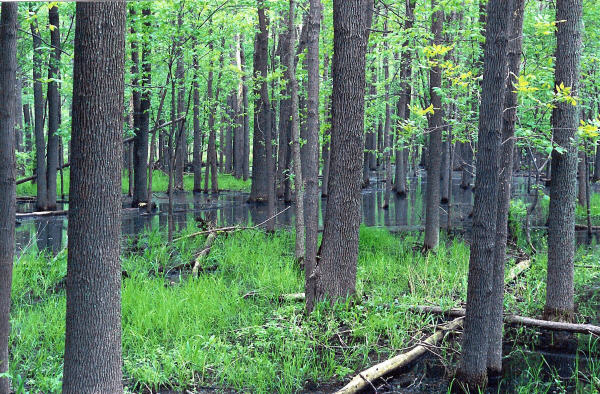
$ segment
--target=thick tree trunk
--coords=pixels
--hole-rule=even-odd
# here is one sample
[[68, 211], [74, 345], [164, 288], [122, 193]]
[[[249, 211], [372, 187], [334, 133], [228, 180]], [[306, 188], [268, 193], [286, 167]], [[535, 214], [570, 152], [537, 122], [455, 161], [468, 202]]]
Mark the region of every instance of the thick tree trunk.
[[318, 179], [319, 169], [319, 135], [320, 131], [319, 112], [319, 42], [321, 14], [321, 0], [310, 0], [310, 5], [308, 18], [306, 67], [307, 71], [307, 107], [306, 130], [307, 137], [305, 146], [307, 159], [304, 168], [303, 176], [305, 183], [305, 215], [306, 237], [305, 268], [306, 281], [310, 280], [309, 275], [313, 271], [316, 261], [318, 237], [319, 207], [320, 196]]
[[120, 255], [121, 233], [121, 180], [123, 113], [126, 3], [122, 2], [108, 3], [77, 3], [74, 53], [72, 146], [68, 243], [66, 334], [62, 393], [122, 393], [121, 308], [121, 268]]
[[[289, 146], [291, 139], [291, 112], [290, 85], [287, 84], [283, 93], [285, 97], [280, 101], [279, 112], [279, 135], [278, 142], [279, 148], [277, 172], [277, 197], [282, 198], [285, 194], [286, 183], [288, 183], [290, 158], [288, 156], [290, 151]], [[294, 49], [290, 55], [289, 47], [290, 35], [289, 29], [279, 35], [281, 52], [280, 53], [281, 63], [287, 67], [289, 63], [289, 57], [294, 55]], [[285, 77], [289, 82], [289, 73], [287, 69], [285, 73]]]
[[520, 71], [522, 44], [522, 37], [524, 10], [524, 0], [514, 0], [515, 2], [512, 18], [510, 38], [508, 45], [508, 73], [509, 77], [506, 82], [504, 108], [502, 119], [501, 153], [500, 160], [501, 165], [499, 178], [495, 245], [492, 280], [492, 297], [490, 309], [489, 347], [488, 352], [487, 369], [489, 373], [497, 375], [502, 372], [502, 354], [503, 304], [506, 252], [508, 232], [508, 217], [511, 193], [511, 188], [513, 168], [515, 124], [516, 120], [517, 92], [512, 88]]
[[50, 30], [51, 42], [53, 48], [49, 62], [48, 79], [49, 79], [47, 95], [48, 105], [48, 133], [47, 156], [47, 210], [56, 210], [57, 186], [57, 177], [59, 146], [59, 138], [57, 134], [59, 127], [60, 98], [57, 79], [60, 60], [61, 50], [58, 7], [56, 5], [49, 9], [49, 24], [56, 27]]
[[[325, 119], [328, 124], [325, 128], [323, 135], [322, 154], [323, 165], [322, 168], [322, 173], [321, 196], [326, 197], [328, 193], [329, 170], [330, 164], [330, 148], [331, 126], [331, 110], [330, 108], [331, 98], [329, 98], [325, 107]], [[324, 57], [323, 80], [325, 85], [329, 79], [329, 55], [327, 52]]]
[[[34, 120], [36, 156], [36, 169], [37, 199], [36, 206], [37, 210], [46, 211], [48, 207], [47, 200], [48, 194], [46, 172], [46, 146], [44, 132], [44, 102], [41, 78], [42, 61], [41, 52], [42, 43], [39, 32], [37, 19], [33, 19], [30, 25], [33, 39], [33, 84], [34, 106]], [[33, 12], [31, 5], [30, 6], [30, 12]]]
[[[151, 64], [151, 50], [150, 45], [145, 39], [142, 45], [142, 73], [141, 78], [135, 78], [139, 83], [141, 91], [137, 94], [142, 96], [138, 98], [139, 102], [138, 110], [133, 114], [138, 118], [133, 122], [137, 125], [134, 129], [135, 133], [135, 137], [133, 142], [134, 156], [134, 187], [132, 205], [135, 207], [147, 201], [148, 165], [148, 151], [151, 97]], [[151, 13], [150, 8], [145, 8], [141, 11], [144, 18], [144, 28], [149, 35], [151, 25], [150, 17]]]
[[364, 108], [366, 51], [373, 10], [373, 0], [333, 0], [334, 41], [332, 109], [333, 123], [331, 147], [330, 182], [322, 244], [315, 268], [310, 274], [312, 286], [307, 291], [306, 306], [309, 313], [313, 309], [315, 302], [326, 298], [332, 303], [355, 292], [361, 204], [362, 164], [364, 148]]
[[466, 314], [462, 348], [462, 358], [457, 375], [459, 382], [469, 388], [484, 387], [487, 383], [487, 367], [490, 320], [490, 307], [492, 295], [492, 278], [496, 233], [496, 221], [498, 209], [499, 165], [502, 119], [507, 73], [507, 49], [514, 4], [513, 0], [489, 0], [487, 7], [486, 41], [484, 51], [484, 67], [482, 85], [482, 97], [480, 106], [477, 160], [477, 170], [473, 216], [472, 244], [469, 266]]
[[[437, 248], [439, 241], [439, 215], [440, 193], [440, 179], [442, 148], [443, 110], [440, 96], [437, 92], [437, 89], [441, 88], [441, 69], [437, 63], [430, 69], [430, 91], [431, 103], [435, 112], [429, 116], [429, 139], [427, 169], [426, 198], [425, 232], [424, 249], [428, 250]], [[432, 15], [432, 32], [434, 36], [433, 45], [443, 45], [443, 40], [442, 29], [444, 16], [443, 11], [439, 10]], [[432, 8], [436, 7], [436, 1], [432, 0]], [[433, 59], [439, 62], [441, 59]]]
[[258, 30], [255, 37], [255, 46], [253, 62], [254, 66], [255, 92], [253, 147], [252, 180], [249, 201], [263, 202], [267, 202], [269, 193], [268, 176], [270, 159], [267, 158], [267, 145], [271, 127], [270, 106], [268, 100], [267, 82], [268, 66], [268, 21], [265, 12], [265, 6], [262, 0], [258, 0]]
[[[550, 185], [550, 196], [548, 238], [548, 263], [546, 301], [543, 315], [549, 320], [572, 321], [574, 309], [574, 259], [575, 245], [574, 236], [577, 151], [575, 141], [579, 118], [579, 108], [563, 101], [555, 104], [552, 114], [553, 139], [556, 144], [564, 149], [563, 153], [552, 150], [552, 177]], [[571, 94], [574, 98], [577, 94], [580, 67], [582, 23], [582, 0], [558, 0], [556, 6], [556, 20], [562, 22], [557, 24], [556, 38], [557, 40], [555, 74], [555, 86], [571, 87]]]
[[[16, 178], [15, 157], [15, 135], [14, 131], [15, 119], [16, 85], [15, 87], [17, 64], [17, 25], [18, 3], [3, 2], [1, 6], [0, 21], [0, 373], [7, 373], [9, 360], [8, 342], [10, 331], [10, 316], [12, 271], [14, 257], [16, 196], [15, 185]], [[0, 393], [10, 393], [10, 380], [4, 376], [0, 381]]]

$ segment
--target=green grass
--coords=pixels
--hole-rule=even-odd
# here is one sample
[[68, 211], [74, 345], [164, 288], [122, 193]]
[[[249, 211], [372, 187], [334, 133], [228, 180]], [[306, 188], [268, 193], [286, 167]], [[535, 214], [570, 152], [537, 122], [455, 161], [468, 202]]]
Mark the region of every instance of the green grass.
[[[156, 231], [127, 242], [122, 267], [130, 276], [123, 281], [122, 297], [124, 378], [129, 391], [139, 392], [148, 387], [166, 386], [178, 390], [203, 385], [234, 389], [244, 392], [274, 392], [289, 393], [301, 390], [309, 382], [343, 382], [356, 372], [403, 350], [431, 332], [436, 317], [409, 312], [408, 305], [433, 304], [448, 307], [455, 306], [465, 299], [469, 248], [464, 242], [457, 240], [443, 242], [437, 253], [424, 255], [413, 250], [420, 240], [412, 235], [397, 237], [382, 229], [362, 228], [360, 237], [357, 298], [331, 307], [321, 304], [309, 318], [303, 315], [303, 303], [279, 301], [280, 294], [303, 292], [303, 275], [294, 263], [294, 235], [284, 230], [271, 235], [258, 231], [246, 231], [218, 238], [205, 264], [218, 266], [215, 272], [201, 274], [198, 279], [186, 278], [173, 283], [151, 274], [160, 268], [167, 269], [191, 260], [203, 244], [203, 239], [193, 238], [178, 241], [173, 250], [165, 248], [165, 235]], [[11, 322], [11, 375], [20, 377], [32, 392], [59, 392], [64, 346], [65, 291], [60, 283], [66, 272], [66, 252], [54, 257], [31, 250], [17, 260], [14, 271]], [[544, 301], [544, 258], [539, 256], [506, 297], [507, 311], [539, 316]], [[600, 270], [578, 270], [576, 276], [578, 295], [600, 279]], [[578, 297], [579, 307], [578, 319], [593, 315], [594, 305]], [[578, 252], [578, 263], [597, 263], [599, 255], [583, 249]], [[600, 368], [596, 367], [591, 379], [600, 377]], [[253, 298], [243, 296], [255, 291]], [[184, 232], [196, 231], [192, 226]]]
[[[250, 191], [250, 180], [245, 181], [241, 179], [237, 179], [230, 174], [218, 173], [218, 180], [219, 190], [224, 191]], [[159, 170], [154, 170], [153, 175], [153, 192], [167, 192], [168, 188], [168, 175]], [[32, 182], [27, 182], [17, 186], [17, 196], [35, 196], [37, 193], [37, 185]], [[187, 191], [193, 191], [193, 175], [184, 174], [184, 189]], [[70, 173], [68, 168], [64, 170], [64, 191], [67, 195], [69, 190]], [[123, 171], [122, 178], [122, 193], [128, 193], [128, 176], [126, 171]], [[57, 192], [60, 197], [60, 174], [57, 177]], [[209, 189], [211, 184], [209, 179]]]

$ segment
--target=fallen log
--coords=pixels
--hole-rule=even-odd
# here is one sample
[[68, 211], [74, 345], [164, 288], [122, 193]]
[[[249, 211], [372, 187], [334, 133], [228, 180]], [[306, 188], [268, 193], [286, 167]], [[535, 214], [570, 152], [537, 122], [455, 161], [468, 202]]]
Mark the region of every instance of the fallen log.
[[[565, 331], [574, 333], [591, 334], [600, 336], [600, 326], [597, 326], [589, 324], [583, 324], [559, 322], [544, 320], [521, 316], [508, 314], [504, 316], [504, 323], [511, 325], [534, 327], [540, 328], [552, 331]], [[454, 308], [447, 310], [434, 306], [415, 306], [408, 308], [414, 311], [425, 313], [441, 314], [450, 317], [465, 317], [465, 309], [459, 308]]]
[[374, 387], [373, 381], [392, 372], [397, 369], [409, 364], [422, 355], [426, 353], [428, 347], [436, 344], [442, 340], [446, 332], [457, 329], [462, 326], [463, 317], [460, 317], [440, 327], [435, 333], [424, 340], [421, 344], [416, 346], [411, 350], [405, 353], [396, 356], [381, 363], [371, 367], [355, 376], [350, 382], [335, 394], [346, 394], [357, 393], [370, 386]]
[[203, 250], [199, 253], [195, 260], [194, 265], [192, 269], [192, 275], [197, 277], [200, 269], [200, 265], [203, 259], [209, 254], [213, 244], [216, 238], [217, 234], [216, 232], [211, 232], [207, 237], [204, 246]]
[[59, 210], [55, 211], [44, 211], [36, 212], [20, 213], [16, 213], [16, 218], [39, 217], [64, 216], [63, 215], [68, 215], [68, 210]]

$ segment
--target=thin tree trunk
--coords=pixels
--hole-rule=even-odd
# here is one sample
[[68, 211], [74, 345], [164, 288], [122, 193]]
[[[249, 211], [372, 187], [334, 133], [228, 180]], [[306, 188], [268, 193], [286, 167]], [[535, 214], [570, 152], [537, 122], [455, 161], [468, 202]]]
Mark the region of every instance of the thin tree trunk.
[[[386, 183], [383, 209], [388, 209], [389, 207], [390, 196], [392, 191], [393, 175], [391, 164], [391, 157], [393, 148], [392, 143], [391, 118], [392, 117], [390, 99], [390, 94], [389, 55], [387, 54], [389, 51], [388, 40], [386, 40], [386, 34], [384, 34], [384, 50], [385, 54], [383, 60], [383, 67], [385, 88], [385, 112], [384, 135], [385, 140], [384, 155], [385, 163]], [[387, 7], [385, 13], [384, 31], [387, 31]]]
[[[291, 139], [291, 110], [290, 85], [286, 84], [284, 95], [280, 102], [279, 111], [279, 131], [278, 142], [279, 148], [277, 172], [277, 197], [281, 198], [285, 196], [286, 183], [289, 183], [289, 165], [290, 161], [289, 154], [290, 150], [289, 146]], [[288, 29], [279, 35], [281, 63], [286, 67], [289, 63], [289, 57], [294, 55], [294, 50], [290, 55], [289, 46], [290, 34]], [[287, 72], [284, 77], [288, 78]]]
[[585, 207], [586, 201], [586, 187], [587, 183], [586, 178], [586, 154], [585, 149], [581, 148], [578, 154], [577, 177], [577, 201], [580, 206]]
[[[370, 182], [370, 171], [377, 169], [377, 152], [378, 150], [376, 138], [377, 138], [376, 131], [377, 120], [373, 120], [373, 124], [368, 124], [367, 127], [365, 139], [365, 151], [363, 155], [363, 174], [362, 187], [365, 188], [369, 186]], [[370, 102], [375, 103], [377, 99], [377, 73], [376, 62], [374, 61], [371, 67], [371, 79], [369, 88]], [[373, 45], [372, 52], [376, 52], [376, 46]]]
[[249, 132], [249, 114], [248, 83], [245, 70], [246, 66], [245, 49], [244, 51], [243, 42], [244, 37], [243, 34], [240, 38], [240, 56], [242, 72], [242, 94], [243, 116], [243, 139], [244, 143], [243, 152], [243, 180], [246, 181], [249, 177], [249, 155], [250, 151]]
[[332, 109], [333, 119], [331, 147], [330, 181], [322, 243], [315, 268], [310, 274], [312, 286], [306, 291], [306, 303], [307, 311], [311, 312], [316, 301], [327, 298], [331, 303], [355, 293], [361, 202], [362, 164], [364, 148], [364, 108], [366, 52], [373, 11], [373, 0], [333, 0], [334, 41]]
[[515, 0], [515, 6], [511, 26], [510, 39], [508, 45], [508, 73], [509, 77], [506, 82], [505, 92], [504, 111], [502, 118], [502, 125], [501, 164], [499, 180], [497, 210], [496, 233], [492, 280], [492, 297], [490, 311], [489, 346], [488, 352], [487, 369], [489, 373], [497, 375], [502, 372], [502, 355], [503, 305], [505, 269], [507, 239], [508, 235], [508, 217], [511, 193], [511, 188], [513, 169], [515, 122], [516, 122], [517, 92], [512, 88], [520, 71], [522, 44], [522, 37], [524, 10], [524, 0]]
[[290, 0], [289, 4], [288, 27], [289, 40], [287, 41], [288, 47], [287, 66], [286, 75], [288, 82], [288, 91], [290, 92], [291, 116], [291, 128], [293, 167], [294, 173], [294, 180], [296, 191], [296, 197], [295, 228], [296, 232], [295, 249], [295, 259], [302, 265], [305, 254], [304, 201], [303, 195], [304, 191], [301, 163], [300, 144], [300, 136], [298, 114], [298, 86], [295, 74], [295, 61], [294, 57], [295, 39], [294, 15], [295, 11], [295, 0]]
[[72, 145], [70, 197], [68, 236], [68, 257], [66, 287], [66, 334], [62, 393], [122, 393], [121, 306], [121, 265], [120, 256], [121, 234], [121, 180], [123, 113], [126, 2], [109, 3], [76, 3], [77, 22], [74, 49]]
[[319, 169], [319, 135], [320, 131], [319, 112], [319, 44], [321, 13], [321, 0], [310, 0], [307, 33], [307, 54], [305, 59], [307, 72], [307, 98], [306, 107], [307, 111], [306, 126], [306, 162], [304, 167], [307, 171], [302, 173], [305, 184], [305, 220], [306, 232], [305, 275], [306, 281], [310, 280], [309, 276], [312, 272], [316, 263], [318, 237], [319, 207], [320, 196], [318, 179]]
[[[151, 102], [151, 93], [149, 87], [151, 84], [151, 50], [149, 42], [145, 39], [142, 45], [142, 56], [141, 60], [142, 68], [142, 73], [141, 78], [136, 78], [133, 82], [137, 82], [141, 91], [137, 91], [139, 103], [134, 114], [138, 118], [133, 122], [137, 125], [134, 129], [135, 135], [133, 143], [134, 155], [134, 186], [132, 206], [136, 207], [148, 200], [147, 190], [148, 176], [148, 148]], [[144, 23], [145, 34], [149, 34], [151, 26], [150, 16], [151, 12], [149, 8], [144, 8], [142, 12]], [[135, 51], [137, 54], [137, 47]]]
[[[331, 107], [330, 109], [331, 98], [328, 98], [325, 110], [325, 119], [328, 124], [325, 128], [323, 138], [322, 159], [323, 157], [322, 177], [321, 194], [322, 198], [328, 196], [328, 191], [330, 159], [330, 149], [331, 127]], [[323, 81], [325, 85], [329, 79], [329, 54], [326, 52], [324, 59]]]
[[[3, 2], [1, 6], [0, 21], [0, 373], [7, 373], [9, 369], [9, 358], [8, 343], [10, 331], [10, 316], [12, 271], [14, 260], [16, 194], [15, 183], [16, 179], [15, 156], [15, 113], [14, 108], [17, 97], [15, 82], [17, 67], [17, 51], [18, 3]], [[0, 381], [0, 393], [11, 393], [9, 377], [2, 377]]]
[[[426, 199], [426, 212], [424, 249], [428, 250], [432, 249], [436, 249], [439, 243], [439, 215], [440, 193], [440, 179], [442, 148], [443, 109], [440, 95], [437, 93], [437, 89], [441, 88], [441, 69], [437, 63], [430, 69], [430, 95], [434, 113], [429, 116], [429, 140], [427, 168]], [[434, 36], [433, 41], [434, 45], [443, 45], [443, 39], [442, 30], [444, 15], [442, 10], [436, 10], [432, 16], [432, 32]], [[436, 0], [432, 0], [432, 8], [436, 7]], [[434, 60], [440, 62], [440, 58]]]
[[49, 62], [48, 79], [49, 79], [47, 95], [48, 103], [48, 134], [47, 157], [47, 210], [56, 210], [57, 184], [57, 179], [59, 138], [57, 134], [59, 127], [60, 98], [57, 79], [58, 79], [58, 70], [60, 63], [61, 50], [58, 7], [55, 5], [48, 10], [49, 18], [49, 24], [55, 26], [50, 32], [51, 42], [53, 48]]
[[[553, 110], [552, 117], [553, 139], [556, 145], [563, 148], [565, 152], [552, 151], [552, 177], [550, 185], [550, 195], [548, 237], [548, 261], [546, 302], [544, 310], [544, 317], [549, 320], [572, 321], [574, 309], [574, 260], [575, 244], [574, 235], [577, 156], [576, 144], [574, 142], [578, 125], [578, 108], [567, 102], [557, 102]], [[556, 39], [557, 37], [555, 76], [555, 86], [571, 87], [571, 93], [573, 97], [577, 96], [581, 51], [582, 0], [558, 0], [556, 6], [556, 20], [562, 22], [557, 24]]]
[[193, 158], [194, 180], [194, 192], [202, 192], [202, 132], [200, 126], [200, 98], [198, 78], [200, 78], [200, 72], [198, 60], [198, 47], [196, 42], [194, 40], [193, 70], [194, 68], [193, 91]]
[[[234, 150], [233, 154], [234, 158], [234, 177], [240, 180], [243, 176], [244, 156], [244, 117], [243, 94], [244, 83], [243, 82], [243, 78], [240, 78], [237, 89], [236, 96], [235, 96], [237, 112], [235, 118], [235, 127], [233, 148]], [[240, 36], [236, 36], [236, 49], [235, 66], [239, 73], [243, 73], [242, 56], [243, 47], [242, 49]]]
[[[177, 55], [175, 76], [174, 80], [177, 86], [177, 118], [181, 117], [185, 111], [184, 94], [185, 96], [184, 75], [183, 44], [183, 34], [181, 31], [183, 24], [183, 19], [182, 12], [179, 12], [178, 17], [178, 31], [180, 35], [178, 39], [176, 57]], [[183, 176], [187, 146], [186, 140], [182, 135], [182, 138], [176, 138], [174, 170], [174, 187], [175, 191], [183, 191], [184, 189]], [[185, 135], [185, 130], [181, 130], [182, 131]]]
[[492, 276], [488, 273], [493, 272], [498, 204], [499, 163], [503, 107], [504, 103], [507, 71], [508, 71], [507, 54], [508, 39], [514, 6], [514, 1], [490, 0], [487, 5], [487, 19], [483, 77], [481, 88], [482, 96], [480, 107], [477, 160], [477, 170], [473, 216], [472, 242], [469, 266], [466, 315], [462, 346], [462, 357], [456, 377], [462, 385], [472, 389], [485, 387], [487, 383], [487, 367], [490, 320], [490, 307], [492, 295]]
[[[47, 198], [46, 157], [46, 148], [44, 132], [44, 102], [41, 78], [42, 61], [41, 54], [42, 41], [39, 36], [39, 32], [37, 19], [33, 19], [30, 25], [33, 39], [33, 75], [34, 113], [35, 142], [36, 150], [36, 173], [37, 197], [36, 208], [41, 211], [46, 211], [48, 207]], [[34, 12], [30, 4], [29, 12]]]

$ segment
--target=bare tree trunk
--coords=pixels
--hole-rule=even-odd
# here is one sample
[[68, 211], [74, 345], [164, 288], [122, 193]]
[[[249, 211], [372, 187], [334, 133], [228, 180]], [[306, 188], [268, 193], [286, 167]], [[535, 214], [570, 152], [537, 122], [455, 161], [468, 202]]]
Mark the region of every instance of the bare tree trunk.
[[198, 79], [200, 76], [200, 72], [198, 60], [198, 47], [196, 42], [194, 40], [194, 44], [193, 66], [194, 70], [193, 91], [193, 130], [194, 135], [193, 140], [193, 157], [194, 179], [194, 192], [202, 192], [202, 132], [200, 126], [200, 97]]
[[[574, 309], [574, 262], [575, 242], [574, 238], [577, 149], [574, 142], [578, 125], [578, 108], [567, 102], [557, 102], [553, 110], [552, 115], [553, 138], [556, 145], [563, 148], [564, 152], [560, 153], [554, 149], [552, 153], [552, 177], [550, 185], [550, 196], [548, 238], [548, 261], [546, 303], [544, 310], [544, 317], [549, 320], [572, 321]], [[556, 4], [556, 21], [565, 21], [557, 24], [556, 39], [557, 37], [555, 76], [555, 86], [571, 87], [571, 96], [576, 97], [578, 89], [581, 51], [582, 0], [558, 0]]]
[[490, 274], [494, 268], [497, 211], [498, 213], [499, 165], [502, 119], [506, 87], [508, 42], [514, 7], [514, 1], [490, 0], [487, 5], [487, 19], [483, 77], [481, 88], [482, 95], [480, 109], [477, 160], [477, 170], [473, 216], [472, 244], [469, 265], [466, 314], [462, 348], [462, 359], [456, 376], [462, 385], [472, 389], [484, 387], [487, 383], [487, 367], [490, 320], [490, 310], [493, 280]]
[[[323, 160], [322, 175], [321, 196], [325, 198], [328, 194], [328, 187], [330, 160], [330, 148], [331, 126], [331, 111], [330, 107], [331, 99], [329, 98], [326, 105], [325, 114], [326, 123], [329, 123], [329, 127], [325, 127], [323, 138], [322, 155]], [[329, 76], [329, 54], [325, 52], [324, 60], [323, 79], [324, 83], [327, 83]]]
[[258, 30], [255, 37], [254, 64], [255, 94], [253, 149], [252, 181], [249, 201], [268, 202], [269, 187], [268, 182], [269, 180], [268, 175], [270, 158], [268, 158], [267, 149], [268, 138], [270, 135], [270, 106], [268, 100], [267, 84], [268, 64], [268, 21], [265, 11], [264, 0], [258, 0]]
[[[376, 126], [378, 121], [374, 119], [373, 124], [368, 124], [367, 127], [365, 139], [365, 151], [363, 155], [363, 174], [362, 187], [365, 188], [369, 186], [370, 182], [370, 171], [377, 169], [377, 154], [378, 150], [377, 143]], [[370, 102], [375, 103], [377, 99], [377, 73], [376, 62], [373, 62], [371, 66], [371, 80], [369, 84], [369, 94], [371, 99]], [[376, 46], [373, 46], [371, 51], [376, 51]]]
[[296, 232], [295, 251], [296, 260], [301, 264], [303, 264], [305, 253], [304, 202], [304, 188], [301, 164], [300, 143], [300, 136], [298, 114], [298, 86], [295, 74], [295, 61], [294, 57], [295, 39], [294, 15], [295, 11], [295, 0], [290, 0], [289, 4], [288, 27], [289, 40], [288, 41], [288, 49], [286, 77], [288, 81], [288, 91], [290, 92], [291, 116], [291, 128], [293, 167], [294, 173], [294, 180], [296, 191], [296, 197], [295, 228]]
[[333, 119], [331, 147], [330, 182], [322, 244], [318, 255], [316, 267], [310, 275], [312, 284], [306, 292], [306, 306], [309, 313], [313, 309], [315, 302], [327, 298], [331, 303], [355, 293], [361, 202], [362, 164], [364, 148], [364, 108], [366, 52], [373, 11], [373, 0], [333, 0], [334, 41], [332, 109]]
[[243, 139], [244, 143], [243, 152], [243, 180], [249, 179], [249, 154], [250, 150], [249, 133], [249, 113], [248, 90], [248, 86], [247, 77], [245, 71], [246, 67], [245, 52], [243, 46], [243, 34], [240, 38], [240, 56], [242, 71], [242, 93], [243, 115]]
[[[34, 115], [35, 140], [36, 152], [36, 173], [37, 197], [36, 208], [41, 211], [47, 210], [48, 206], [47, 198], [48, 194], [46, 173], [46, 146], [44, 132], [44, 102], [41, 78], [42, 61], [41, 52], [42, 43], [39, 32], [37, 19], [33, 19], [30, 24], [33, 41], [33, 75]], [[30, 4], [29, 12], [34, 12]]]
[[[290, 159], [288, 155], [290, 151], [289, 146], [291, 139], [291, 109], [290, 86], [287, 84], [283, 93], [284, 95], [280, 102], [279, 111], [279, 131], [278, 142], [279, 148], [277, 172], [277, 197], [281, 198], [285, 196], [286, 183], [289, 183], [289, 169]], [[279, 37], [280, 47], [280, 56], [281, 62], [286, 68], [289, 63], [289, 57], [295, 55], [293, 50], [290, 54], [289, 47], [290, 35], [289, 29], [284, 32], [280, 33]], [[287, 73], [284, 77], [288, 78]]]
[[[429, 116], [429, 138], [427, 170], [426, 199], [426, 215], [424, 249], [428, 250], [432, 249], [436, 249], [439, 243], [439, 215], [440, 193], [440, 179], [442, 148], [443, 110], [440, 96], [437, 92], [437, 89], [441, 88], [441, 69], [437, 63], [430, 69], [430, 95], [434, 113]], [[436, 10], [432, 16], [432, 32], [434, 36], [433, 41], [434, 45], [443, 45], [443, 39], [442, 30], [444, 15], [442, 10]], [[432, 0], [432, 8], [436, 7], [436, 0]], [[440, 58], [434, 60], [440, 62]]]
[[520, 69], [522, 45], [522, 37], [524, 10], [524, 0], [515, 0], [515, 6], [511, 26], [510, 39], [508, 45], [508, 73], [509, 77], [506, 82], [505, 92], [504, 111], [502, 118], [501, 163], [498, 194], [495, 247], [492, 280], [492, 296], [490, 312], [489, 344], [487, 366], [488, 373], [499, 374], [502, 370], [502, 354], [503, 304], [506, 252], [508, 232], [508, 217], [511, 193], [511, 188], [513, 169], [515, 122], [516, 122], [517, 92], [512, 88]]
[[[183, 33], [181, 32], [183, 21], [182, 11], [180, 11], [178, 15], [178, 32], [180, 35], [177, 40], [176, 61], [176, 68], [174, 80], [177, 86], [177, 118], [182, 117], [185, 110], [184, 96], [185, 94], [184, 77], [183, 43]], [[186, 138], [182, 137], [183, 138], [176, 138], [174, 170], [174, 187], [175, 191], [183, 191], [184, 189], [183, 176], [187, 147]], [[178, 125], [176, 125], [174, 129], [178, 129]], [[185, 134], [185, 130], [180, 131]]]
[[[17, 51], [18, 3], [3, 2], [1, 6], [0, 21], [0, 373], [7, 373], [9, 369], [9, 358], [8, 343], [10, 331], [10, 316], [12, 271], [14, 260], [16, 194], [15, 183], [16, 179], [15, 156], [15, 113], [14, 108], [17, 96], [15, 83], [17, 67]], [[0, 382], [0, 393], [11, 393], [9, 377], [1, 377]]]
[[61, 50], [58, 7], [56, 5], [48, 10], [49, 18], [49, 24], [55, 26], [50, 32], [53, 49], [49, 63], [48, 78], [49, 79], [47, 95], [48, 103], [48, 134], [47, 157], [47, 210], [56, 210], [57, 184], [57, 179], [59, 138], [57, 134], [59, 127], [60, 98], [57, 81]]
[[87, 392], [122, 393], [121, 306], [121, 265], [120, 256], [121, 234], [121, 181], [125, 40], [126, 2], [108, 3], [77, 3], [74, 53], [72, 147], [71, 170], [68, 241], [66, 334], [62, 393], [83, 393]]
[[[243, 90], [244, 86], [242, 77], [239, 82], [235, 98], [237, 111], [235, 118], [235, 125], [233, 149], [234, 163], [234, 177], [240, 180], [243, 176], [244, 156], [244, 118], [243, 95]], [[243, 73], [242, 57], [241, 52], [244, 50], [241, 47], [241, 40], [238, 35], [236, 38], [236, 49], [235, 66], [239, 73]]]
[[307, 104], [306, 133], [307, 137], [305, 146], [307, 159], [305, 165], [306, 172], [302, 173], [305, 184], [305, 220], [306, 232], [305, 275], [306, 281], [310, 280], [309, 276], [312, 272], [316, 263], [318, 237], [319, 207], [320, 196], [318, 180], [319, 166], [319, 134], [320, 130], [319, 113], [319, 47], [320, 25], [322, 14], [320, 0], [310, 0], [307, 33], [307, 53], [306, 57], [307, 79]]
[[[141, 78], [135, 78], [141, 90], [138, 94], [139, 105], [133, 115], [138, 117], [134, 122], [137, 126], [134, 128], [135, 134], [133, 143], [134, 159], [134, 186], [132, 206], [136, 207], [148, 200], [147, 192], [148, 172], [148, 148], [151, 102], [151, 93], [149, 88], [151, 85], [151, 50], [150, 45], [145, 39], [142, 45], [142, 73]], [[151, 23], [150, 18], [151, 12], [149, 8], [145, 8], [141, 11], [144, 18], [144, 24], [145, 34], [150, 34]]]
[[577, 201], [580, 206], [585, 207], [586, 201], [586, 187], [587, 183], [586, 176], [586, 152], [583, 148], [579, 150], [578, 156], [577, 175]]
[[[384, 50], [385, 54], [383, 60], [383, 66], [385, 89], [385, 107], [384, 140], [384, 152], [386, 185], [385, 190], [383, 209], [388, 209], [390, 197], [392, 191], [393, 175], [391, 164], [392, 147], [391, 120], [392, 112], [391, 114], [390, 94], [389, 55], [387, 54], [389, 50], [388, 42], [386, 39], [386, 34], [384, 34]], [[387, 7], [385, 11], [384, 31], [387, 31]]]

